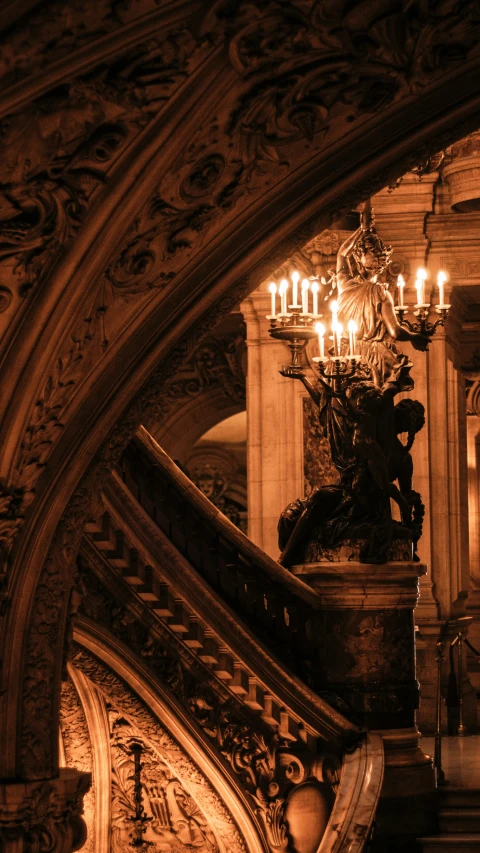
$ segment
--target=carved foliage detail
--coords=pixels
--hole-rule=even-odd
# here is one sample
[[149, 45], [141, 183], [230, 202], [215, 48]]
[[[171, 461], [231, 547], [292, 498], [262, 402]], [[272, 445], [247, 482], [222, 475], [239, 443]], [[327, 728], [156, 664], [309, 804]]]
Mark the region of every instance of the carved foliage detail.
[[155, 717], [139, 698], [109, 669], [76, 644], [73, 662], [97, 687], [108, 703], [111, 727], [114, 789], [115, 851], [124, 849], [125, 819], [134, 812], [130, 774], [133, 764], [128, 755], [128, 746], [135, 740], [146, 746], [146, 791], [153, 819], [154, 833], [151, 837], [158, 843], [170, 833], [174, 836], [173, 849], [178, 852], [195, 845], [193, 837], [185, 844], [192, 832], [205, 852], [218, 849], [214, 835], [209, 830], [205, 815], [214, 834], [228, 841], [228, 845], [236, 853], [244, 853], [246, 846], [229, 812], [192, 760], [187, 756], [172, 737], [160, 725]]
[[[87, 724], [82, 706], [76, 690], [71, 680], [66, 680], [62, 686], [60, 706], [60, 725], [63, 744], [65, 753], [66, 765], [90, 773], [93, 769], [93, 761], [92, 746]], [[95, 853], [95, 827], [94, 818], [95, 800], [94, 779], [89, 791], [84, 796], [84, 817], [87, 828], [87, 837], [82, 850], [86, 853]]]

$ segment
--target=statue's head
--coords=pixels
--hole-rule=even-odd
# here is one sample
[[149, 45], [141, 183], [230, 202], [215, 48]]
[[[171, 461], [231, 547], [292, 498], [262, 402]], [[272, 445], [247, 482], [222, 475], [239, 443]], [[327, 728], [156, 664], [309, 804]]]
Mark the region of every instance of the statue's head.
[[362, 231], [353, 248], [352, 252], [358, 268], [362, 272], [366, 272], [369, 276], [378, 275], [386, 269], [392, 251], [390, 247], [385, 245], [381, 239], [372, 228]]

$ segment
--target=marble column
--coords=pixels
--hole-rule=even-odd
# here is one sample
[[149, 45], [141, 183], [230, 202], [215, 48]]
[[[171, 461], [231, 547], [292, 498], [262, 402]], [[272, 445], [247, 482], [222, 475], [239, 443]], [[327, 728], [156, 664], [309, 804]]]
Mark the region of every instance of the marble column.
[[282, 366], [289, 363], [290, 354], [285, 344], [272, 339], [268, 333], [269, 321], [265, 318], [270, 312], [270, 295], [265, 287], [256, 291], [242, 303], [241, 308], [246, 323], [248, 363], [247, 374], [247, 474], [248, 530], [251, 539], [274, 559], [278, 559], [277, 524], [281, 513], [288, 503], [304, 495], [303, 456], [303, 415], [302, 400], [306, 392], [301, 384], [284, 378], [278, 373]]

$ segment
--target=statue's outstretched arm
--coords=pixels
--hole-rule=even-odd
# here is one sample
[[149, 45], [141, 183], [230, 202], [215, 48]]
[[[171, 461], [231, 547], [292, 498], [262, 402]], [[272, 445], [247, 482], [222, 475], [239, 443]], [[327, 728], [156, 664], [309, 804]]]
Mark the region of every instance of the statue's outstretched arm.
[[319, 391], [315, 386], [307, 377], [303, 371], [299, 368], [290, 366], [283, 368], [280, 372], [282, 375], [288, 378], [300, 379], [316, 406], [320, 406], [321, 396]]
[[416, 350], [426, 351], [430, 339], [424, 335], [410, 331], [399, 323], [394, 308], [394, 303], [391, 294], [387, 291], [381, 308], [382, 318], [389, 334], [393, 339], [401, 341], [410, 341]]

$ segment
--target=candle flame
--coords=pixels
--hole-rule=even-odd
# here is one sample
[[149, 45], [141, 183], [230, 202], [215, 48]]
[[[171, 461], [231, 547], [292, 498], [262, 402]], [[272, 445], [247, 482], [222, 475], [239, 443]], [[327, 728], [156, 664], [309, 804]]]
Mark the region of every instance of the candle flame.
[[399, 274], [397, 278], [397, 286], [400, 287], [404, 287], [405, 285], [405, 281], [403, 275]]
[[428, 278], [428, 273], [426, 269], [424, 268], [418, 268], [417, 273], [417, 277], [420, 281], [424, 281]]
[[353, 320], [349, 320], [348, 323], [348, 330], [351, 332], [355, 333], [358, 331], [358, 327], [356, 322]]
[[438, 284], [445, 283], [447, 280], [447, 276], [445, 272], [441, 271], [438, 273], [437, 282]]
[[302, 291], [308, 290], [310, 286], [310, 283], [308, 279], [303, 279], [302, 284]]
[[275, 282], [271, 282], [269, 285], [269, 292], [272, 294], [276, 294], [277, 290], [277, 287]]
[[326, 330], [325, 326], [321, 323], [316, 323], [314, 329], [315, 327], [315, 332], [320, 336], [324, 336]]
[[333, 314], [337, 314], [338, 312], [338, 301], [334, 300], [330, 303], [330, 309]]
[[318, 293], [320, 289], [320, 285], [319, 285], [318, 281], [314, 280], [312, 283], [311, 288], [313, 293]]
[[291, 275], [291, 277], [293, 284], [297, 284], [300, 278], [300, 273], [299, 275], [298, 271], [293, 271]]
[[332, 332], [341, 337], [343, 333], [343, 328], [342, 324], [337, 321], [333, 321], [332, 324]]
[[280, 283], [279, 291], [281, 295], [282, 294], [286, 293], [288, 289], [288, 283], [286, 279], [282, 279]]

